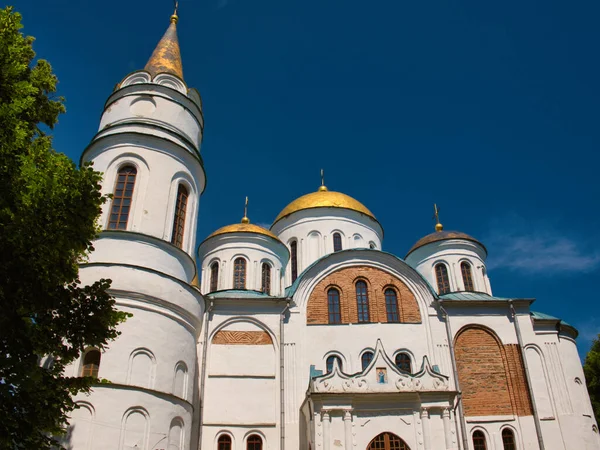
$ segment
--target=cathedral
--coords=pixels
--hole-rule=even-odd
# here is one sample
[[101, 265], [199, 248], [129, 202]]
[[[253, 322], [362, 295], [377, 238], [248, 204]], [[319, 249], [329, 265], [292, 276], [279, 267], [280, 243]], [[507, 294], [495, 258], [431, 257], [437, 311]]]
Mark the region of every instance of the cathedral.
[[80, 270], [81, 283], [90, 284], [101, 278], [112, 279], [111, 293], [120, 309], [133, 315], [119, 328], [122, 333], [105, 352], [89, 347], [66, 375], [99, 377], [90, 395], [78, 394], [64, 446], [76, 450], [579, 450], [600, 449], [600, 441], [576, 345], [577, 330], [560, 319], [531, 309], [534, 299], [495, 297], [486, 269], [486, 245], [464, 232], [446, 231], [440, 222], [403, 255], [388, 254], [383, 247], [384, 227], [362, 202], [322, 184], [284, 207], [268, 229], [254, 224], [246, 215], [237, 223], [219, 228], [197, 245], [196, 234], [200, 200], [207, 181], [201, 153], [204, 124], [202, 97], [184, 81], [177, 29], [176, 13], [143, 70], [132, 72], [116, 85], [105, 104], [98, 131], [80, 157], [103, 173], [103, 194], [113, 194], [99, 218], [102, 230], [94, 244], [95, 250]]

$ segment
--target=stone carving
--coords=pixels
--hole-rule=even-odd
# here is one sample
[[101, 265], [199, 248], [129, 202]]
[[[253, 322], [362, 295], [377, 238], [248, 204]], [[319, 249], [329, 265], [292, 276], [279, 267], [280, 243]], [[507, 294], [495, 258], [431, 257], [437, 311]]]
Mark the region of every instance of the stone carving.
[[214, 336], [212, 340], [212, 344], [221, 345], [268, 345], [272, 344], [272, 340], [269, 334], [264, 331], [235, 331], [219, 330]]

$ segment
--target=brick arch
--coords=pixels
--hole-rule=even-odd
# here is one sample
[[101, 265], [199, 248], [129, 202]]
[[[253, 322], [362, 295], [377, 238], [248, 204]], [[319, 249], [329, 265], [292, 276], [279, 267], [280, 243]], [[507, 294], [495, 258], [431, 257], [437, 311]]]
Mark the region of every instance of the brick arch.
[[358, 319], [355, 289], [355, 283], [361, 279], [367, 283], [369, 302], [369, 313], [371, 322], [387, 322], [384, 292], [386, 288], [391, 287], [397, 291], [400, 323], [421, 323], [421, 317], [417, 301], [413, 293], [402, 280], [380, 269], [366, 266], [356, 266], [341, 269], [329, 275], [320, 281], [310, 294], [307, 304], [307, 324], [328, 324], [328, 316], [327, 291], [330, 287], [336, 287], [340, 293], [341, 324], [358, 323]]
[[509, 415], [527, 416], [532, 415], [532, 407], [521, 354], [516, 344], [509, 344], [503, 345], [495, 333], [486, 327], [475, 325], [467, 325], [458, 332], [455, 341], [454, 348], [459, 380], [463, 398], [464, 412], [466, 416]]

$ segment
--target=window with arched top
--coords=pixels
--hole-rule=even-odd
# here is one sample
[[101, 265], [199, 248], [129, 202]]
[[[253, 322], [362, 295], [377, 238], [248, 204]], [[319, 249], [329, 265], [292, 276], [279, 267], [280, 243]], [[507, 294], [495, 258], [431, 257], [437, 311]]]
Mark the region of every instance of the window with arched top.
[[211, 264], [210, 269], [210, 287], [209, 289], [211, 293], [218, 290], [219, 265], [219, 263], [215, 261]]
[[360, 323], [364, 323], [369, 322], [369, 314], [368, 291], [366, 282], [361, 280], [356, 283], [355, 287], [356, 289], [356, 297], [357, 303], [358, 321]]
[[361, 356], [361, 364], [363, 372], [367, 367], [368, 367], [372, 360], [374, 355], [373, 352], [369, 351], [365, 351]]
[[405, 372], [412, 373], [411, 359], [409, 355], [406, 353], [398, 353], [395, 358], [395, 363], [398, 369], [403, 371]]
[[218, 450], [232, 450], [232, 440], [230, 436], [228, 435], [222, 434], [218, 439], [217, 446]]
[[391, 288], [387, 288], [384, 293], [386, 307], [387, 321], [388, 323], [393, 322], [399, 322], [398, 305], [396, 291]]
[[330, 324], [337, 324], [341, 323], [340, 298], [338, 289], [333, 288], [328, 289], [328, 319]]
[[189, 194], [187, 188], [183, 184], [179, 184], [177, 194], [174, 215], [173, 227], [171, 241], [175, 245], [180, 248], [182, 248], [183, 244], [184, 231], [186, 216], [188, 198]]
[[86, 352], [84, 356], [82, 368], [81, 372], [81, 376], [86, 377], [86, 376], [93, 377], [98, 377], [99, 368], [101, 359], [101, 355], [100, 351], [96, 349], [93, 349]]
[[341, 251], [342, 249], [342, 239], [340, 233], [337, 232], [333, 234], [333, 242], [334, 252]]
[[234, 260], [234, 278], [233, 289], [246, 289], [246, 260], [240, 257]]
[[262, 264], [261, 275], [261, 290], [263, 293], [270, 294], [271, 286], [271, 267], [268, 263], [264, 263]]
[[388, 432], [384, 432], [374, 438], [368, 445], [367, 450], [410, 450], [407, 444], [400, 438], [396, 435], [392, 433]]
[[297, 245], [297, 241], [292, 241], [290, 244], [291, 266], [291, 271], [292, 283], [296, 280], [298, 273], [298, 263], [297, 258], [298, 260]]
[[516, 445], [514, 433], [511, 429], [505, 427], [502, 431], [503, 450], [516, 450]]
[[472, 435], [473, 445], [473, 449], [476, 450], [487, 450], [487, 445], [485, 436], [483, 432], [479, 430], [475, 430]]
[[338, 366], [342, 371], [342, 362], [340, 357], [336, 355], [330, 355], [326, 360], [326, 369], [327, 373], [328, 373], [332, 372], [334, 364], [335, 363], [333, 362], [337, 360]]
[[115, 185], [109, 218], [108, 229], [126, 230], [133, 196], [133, 192], [137, 173], [137, 170], [134, 166], [128, 165], [119, 169]]
[[474, 291], [474, 285], [472, 275], [471, 265], [467, 262], [463, 261], [461, 264], [461, 270], [464, 287], [465, 291]]
[[440, 295], [445, 294], [450, 292], [450, 286], [449, 282], [448, 271], [446, 265], [442, 263], [438, 263], [435, 267], [436, 281], [437, 281], [438, 291]]
[[263, 443], [262, 439], [259, 435], [253, 434], [253, 435], [249, 436], [247, 440], [246, 450], [262, 450], [263, 448]]

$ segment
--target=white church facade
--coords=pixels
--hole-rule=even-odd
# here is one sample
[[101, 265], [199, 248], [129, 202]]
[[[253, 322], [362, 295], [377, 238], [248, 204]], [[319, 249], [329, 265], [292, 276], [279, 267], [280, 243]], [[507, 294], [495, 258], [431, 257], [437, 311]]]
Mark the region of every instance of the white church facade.
[[109, 382], [95, 385], [91, 394], [76, 396], [79, 408], [73, 412], [65, 447], [77, 450], [510, 450], [599, 450], [600, 441], [575, 341], [578, 331], [560, 319], [532, 311], [533, 299], [495, 297], [486, 270], [487, 251], [483, 243], [464, 233], [444, 231], [439, 221], [434, 232], [420, 239], [403, 258], [383, 251], [383, 227], [369, 209], [357, 200], [323, 186], [289, 203], [268, 230], [253, 224], [245, 216], [240, 223], [220, 228], [197, 245], [196, 234], [199, 206], [206, 180], [200, 149], [204, 125], [201, 96], [184, 82], [176, 31], [177, 17], [172, 15], [170, 25], [144, 69], [123, 78], [107, 100], [98, 131], [80, 158], [104, 174], [103, 194], [114, 194], [100, 216], [101, 231], [89, 259], [79, 270], [83, 284], [108, 277], [119, 308], [134, 315], [119, 327], [122, 333], [105, 352], [90, 348], [69, 368], [68, 376], [92, 375]]

